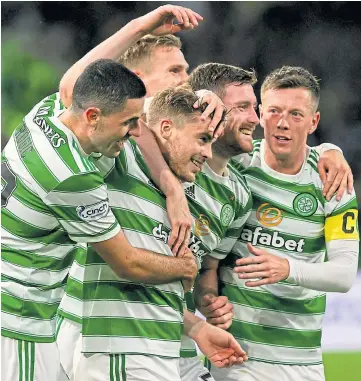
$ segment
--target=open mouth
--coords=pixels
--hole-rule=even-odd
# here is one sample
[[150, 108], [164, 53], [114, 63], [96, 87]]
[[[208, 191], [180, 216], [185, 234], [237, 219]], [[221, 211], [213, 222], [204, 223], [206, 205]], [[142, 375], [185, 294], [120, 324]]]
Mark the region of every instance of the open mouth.
[[239, 132], [244, 135], [251, 136], [253, 134], [253, 130], [246, 129], [242, 128], [244, 129], [239, 129]]
[[201, 170], [204, 162], [201, 162], [194, 159], [191, 159], [191, 162], [200, 170]]
[[282, 141], [286, 142], [291, 140], [290, 138], [283, 136], [274, 136], [278, 141]]

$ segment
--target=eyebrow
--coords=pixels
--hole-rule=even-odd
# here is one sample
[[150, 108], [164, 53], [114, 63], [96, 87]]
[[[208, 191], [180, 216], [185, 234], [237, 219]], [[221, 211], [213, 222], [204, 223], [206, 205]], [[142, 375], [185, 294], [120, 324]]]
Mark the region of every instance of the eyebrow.
[[239, 101], [241, 102], [237, 102], [236, 105], [236, 106], [245, 105], [254, 105], [252, 106], [256, 107], [258, 106], [258, 102], [257, 101], [253, 103], [249, 101]]
[[180, 64], [174, 64], [176, 65], [172, 65], [171, 64], [170, 69], [177, 68], [183, 69], [184, 67], [185, 71], [187, 71], [189, 70], [189, 66], [188, 64], [184, 65]]

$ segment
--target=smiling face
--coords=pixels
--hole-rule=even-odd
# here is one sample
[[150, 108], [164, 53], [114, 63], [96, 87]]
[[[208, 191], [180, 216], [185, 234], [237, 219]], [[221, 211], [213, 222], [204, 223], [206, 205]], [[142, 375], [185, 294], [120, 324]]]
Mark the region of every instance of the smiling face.
[[138, 122], [139, 118], [143, 112], [144, 98], [138, 99], [128, 99], [121, 111], [118, 111], [105, 116], [100, 114], [100, 110], [95, 108], [89, 109], [85, 112], [87, 118], [94, 121], [94, 117], [96, 119], [96, 123], [92, 122], [93, 128], [90, 129], [88, 136], [92, 146], [91, 152], [98, 152], [110, 158], [117, 157], [123, 147], [124, 142], [131, 136], [139, 136], [140, 132]]
[[297, 170], [302, 165], [305, 155], [307, 136], [316, 130], [320, 117], [320, 113], [316, 111], [317, 104], [310, 91], [302, 87], [294, 88], [270, 89], [266, 90], [261, 94], [262, 98], [262, 104], [260, 107], [260, 114], [261, 124], [264, 129], [265, 138], [267, 142], [265, 156], [266, 161], [274, 170], [281, 161], [285, 167], [292, 168], [297, 174]]
[[200, 116], [186, 120], [182, 125], [174, 120], [162, 120], [160, 123], [160, 133], [162, 138], [159, 141], [162, 152], [170, 168], [181, 181], [193, 182], [197, 173], [200, 172], [205, 161], [212, 157], [212, 151], [211, 147], [212, 141], [212, 136], [208, 130], [211, 119], [209, 118], [205, 121], [201, 121]]
[[252, 135], [254, 130], [259, 123], [259, 119], [257, 113], [257, 100], [252, 85], [248, 84], [239, 85], [234, 83], [225, 86], [225, 95], [222, 100], [229, 111], [226, 118], [227, 122], [224, 135], [220, 138], [218, 140], [216, 144], [222, 146], [222, 150], [226, 150], [230, 157], [243, 153], [251, 152], [253, 150]]

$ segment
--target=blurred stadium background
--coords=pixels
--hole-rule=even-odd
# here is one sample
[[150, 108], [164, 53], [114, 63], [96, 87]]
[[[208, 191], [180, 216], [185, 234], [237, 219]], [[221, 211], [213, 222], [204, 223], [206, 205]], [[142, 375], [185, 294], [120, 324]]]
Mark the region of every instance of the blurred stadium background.
[[[361, 185], [361, 27], [360, 6], [359, 2], [199, 2], [170, 2], [192, 8], [204, 17], [204, 21], [196, 31], [179, 33], [183, 43], [183, 50], [191, 69], [204, 62], [221, 62], [256, 69], [259, 81], [255, 91], [258, 96], [260, 84], [268, 72], [284, 64], [303, 66], [321, 79], [321, 122], [316, 132], [310, 139], [309, 144], [331, 142], [341, 147], [353, 170], [360, 205]], [[43, 97], [56, 91], [60, 78], [67, 69], [93, 47], [112, 34], [129, 21], [165, 3], [154, 2], [19, 2], [1, 1], [2, 17], [2, 105], [1, 114], [3, 147], [14, 128], [19, 124], [23, 116]], [[361, 381], [361, 273], [358, 279], [352, 290], [346, 295], [329, 294], [323, 339], [326, 381]], [[262, 137], [262, 129], [258, 126], [257, 137]]]

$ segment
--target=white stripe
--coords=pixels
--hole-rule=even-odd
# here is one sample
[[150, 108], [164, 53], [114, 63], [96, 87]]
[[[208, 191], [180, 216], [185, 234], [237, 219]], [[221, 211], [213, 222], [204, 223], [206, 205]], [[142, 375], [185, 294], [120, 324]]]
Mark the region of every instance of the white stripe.
[[288, 347], [267, 345], [255, 343], [243, 340], [238, 340], [243, 349], [247, 352], [248, 357], [283, 363], [292, 363], [296, 365], [301, 364], [308, 364], [322, 361], [322, 355], [321, 348], [292, 348]]
[[46, 197], [47, 193], [38, 185], [24, 165], [18, 153], [15, 143], [14, 136], [12, 135], [9, 141], [4, 150], [4, 154], [9, 162], [11, 169], [24, 183], [42, 199]]
[[59, 223], [54, 216], [51, 216], [47, 214], [39, 212], [27, 206], [19, 201], [14, 197], [10, 197], [6, 209], [8, 210], [20, 219], [21, 219], [28, 223], [44, 229], [51, 230], [59, 226]]
[[61, 182], [65, 180], [73, 175], [73, 173], [63, 160], [62, 160], [55, 149], [45, 135], [41, 128], [33, 122], [33, 116], [30, 112], [25, 118], [25, 122], [28, 127], [32, 137], [33, 144], [44, 163], [48, 168], [52, 172], [53, 176]]
[[182, 335], [181, 346], [181, 350], [196, 350], [196, 345], [194, 341], [189, 337], [184, 335]]
[[28, 335], [42, 337], [52, 336], [54, 334], [56, 325], [56, 321], [55, 317], [50, 320], [41, 320], [33, 319], [21, 316], [12, 315], [2, 311], [1, 318], [2, 328], [16, 332], [20, 332]]
[[[84, 272], [85, 270], [84, 266], [80, 265], [77, 261], [76, 259], [75, 259], [70, 269], [69, 273], [69, 277], [70, 277], [80, 282], [83, 282], [84, 276]], [[86, 255], [85, 252], [84, 255]]]
[[59, 306], [59, 310], [61, 310], [77, 317], [82, 318], [83, 314], [83, 302], [80, 300], [74, 298], [65, 293], [61, 301]]
[[59, 245], [57, 244], [44, 244], [39, 242], [35, 242], [21, 238], [12, 234], [6, 230], [2, 226], [1, 233], [2, 243], [10, 248], [14, 250], [27, 251], [36, 251], [36, 254], [41, 255], [47, 256], [50, 258], [55, 258], [60, 259], [65, 258], [68, 253], [73, 250], [77, 248], [82, 248], [86, 250], [86, 244], [76, 244], [72, 243]]
[[67, 274], [69, 270], [70, 266], [69, 267], [59, 271], [52, 271], [48, 269], [43, 270], [26, 267], [22, 267], [2, 261], [2, 273], [7, 276], [16, 279], [25, 280], [30, 283], [49, 286], [63, 280]]
[[35, 302], [48, 303], [60, 303], [63, 295], [65, 286], [50, 290], [46, 290], [42, 291], [35, 287], [28, 287], [12, 281], [2, 281], [1, 284], [2, 292], [17, 297], [21, 299], [28, 300]]
[[322, 296], [326, 294], [324, 293], [313, 290], [303, 288], [299, 286], [284, 284], [276, 284], [266, 285], [259, 287], [248, 287], [244, 284], [247, 280], [239, 279], [237, 274], [230, 269], [225, 267], [220, 267], [220, 277], [225, 283], [229, 283], [237, 286], [242, 289], [261, 292], [266, 293], [270, 293], [278, 297], [287, 298], [291, 298], [297, 300], [301, 300], [310, 299]]
[[101, 235], [91, 236], [80, 237], [78, 236], [73, 236], [69, 234], [70, 238], [77, 242], [88, 243], [93, 243], [102, 242], [115, 237], [120, 231], [121, 230], [119, 225], [117, 223], [113, 229]]
[[204, 190], [196, 183], [194, 183], [195, 187], [194, 193], [195, 197], [195, 202], [200, 204], [208, 213], [212, 215], [218, 219], [220, 219], [220, 216], [223, 205], [220, 201], [215, 198], [211, 197], [206, 191], [208, 189]]
[[234, 314], [235, 312], [234, 319], [241, 321], [260, 325], [299, 330], [312, 330], [316, 331], [321, 329], [324, 314], [294, 314], [266, 309], [261, 309], [233, 303]]
[[83, 205], [92, 205], [106, 200], [108, 197], [106, 186], [104, 184], [97, 188], [82, 192], [59, 192], [53, 191], [49, 193], [46, 199], [46, 203], [49, 205], [56, 205], [73, 206], [75, 207]]
[[[69, 141], [69, 148], [75, 161], [81, 172], [85, 172], [89, 171], [84, 165], [78, 152], [73, 146], [73, 139], [72, 139], [70, 140]], [[51, 121], [54, 122], [54, 119], [56, 118], [50, 118]], [[86, 158], [85, 160], [87, 160]]]
[[82, 344], [82, 352], [99, 353], [137, 353], [148, 354], [158, 356], [172, 357], [179, 358], [180, 354], [180, 342], [145, 339], [138, 338], [114, 337], [89, 337], [83, 335]]
[[183, 316], [178, 312], [169, 306], [160, 306], [146, 303], [136, 302], [131, 302], [112, 300], [97, 300], [91, 301], [84, 301], [84, 316], [99, 317], [113, 317], [118, 318], [141, 319], [155, 321], [183, 322]]
[[[104, 264], [95, 264], [86, 266], [84, 275], [84, 279], [86, 282], [109, 281], [117, 281], [125, 283], [135, 283], [123, 278], [119, 278], [105, 262]], [[143, 286], [151, 289], [155, 289], [167, 292], [175, 293], [182, 298], [184, 294], [184, 290], [182, 286], [180, 281], [171, 283], [156, 285], [150, 285], [142, 284]]]
[[174, 256], [173, 255], [170, 248], [167, 244], [165, 244], [163, 240], [157, 239], [153, 236], [151, 236], [135, 231], [123, 229], [123, 233], [128, 240], [131, 245], [136, 248], [141, 248], [156, 252], [156, 253], [163, 254], [170, 256]]
[[161, 222], [170, 229], [170, 224], [166, 210], [152, 202], [146, 199], [132, 195], [130, 194], [112, 189], [108, 191], [109, 198], [109, 202], [111, 207], [119, 208], [129, 210], [151, 218]]

